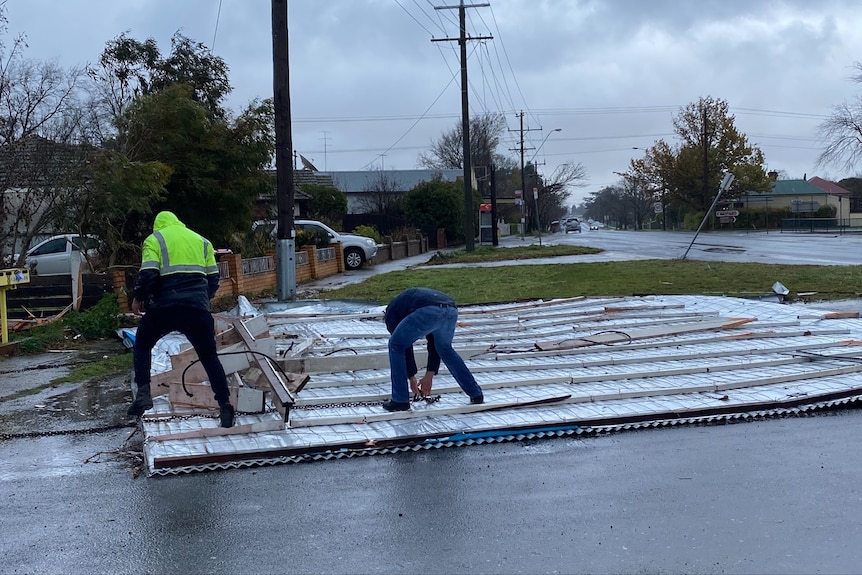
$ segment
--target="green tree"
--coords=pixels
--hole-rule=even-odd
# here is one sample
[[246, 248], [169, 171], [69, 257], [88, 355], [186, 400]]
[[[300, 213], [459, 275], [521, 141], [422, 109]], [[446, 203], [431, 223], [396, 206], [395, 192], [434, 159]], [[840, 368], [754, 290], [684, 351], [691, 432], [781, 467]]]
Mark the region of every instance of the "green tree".
[[194, 99], [191, 87], [184, 84], [176, 84], [135, 101], [118, 120], [120, 150], [133, 162], [162, 162], [173, 170], [164, 199], [153, 206], [154, 212], [165, 209], [173, 211], [188, 225], [218, 245], [226, 245], [233, 232], [248, 229], [254, 199], [270, 191], [271, 181], [265, 172], [274, 148], [272, 101], [254, 102], [234, 121], [213, 117], [206, 108]]
[[57, 208], [55, 220], [65, 229], [83, 234], [94, 234], [103, 240], [104, 251], [101, 255], [103, 265], [110, 268], [121, 265], [136, 265], [140, 263], [140, 247], [146, 235], [150, 233], [152, 221], [152, 206], [164, 200], [166, 193], [165, 187], [172, 173], [171, 167], [157, 161], [145, 162], [131, 162], [123, 155], [111, 150], [94, 150], [78, 170], [70, 172], [70, 181], [74, 182], [75, 193], [65, 195]]
[[345, 194], [335, 187], [316, 184], [306, 184], [301, 187], [302, 191], [311, 197], [311, 202], [310, 211], [312, 216], [318, 219], [322, 218], [331, 221], [338, 219], [347, 212], [347, 199]]
[[431, 181], [421, 183], [407, 193], [402, 204], [406, 220], [423, 229], [436, 228], [445, 228], [447, 238], [453, 241], [464, 240], [463, 225], [463, 190], [458, 183], [445, 182], [439, 177]]
[[204, 45], [176, 32], [171, 39], [171, 52], [166, 57], [162, 55], [154, 39], [150, 38], [144, 41], [135, 40], [124, 33], [108, 42], [100, 58], [98, 67], [90, 67], [88, 71], [96, 85], [99, 98], [109, 111], [110, 118], [118, 118], [138, 98], [160, 91], [176, 84], [186, 84], [192, 88], [192, 98], [203, 105], [211, 114], [221, 117], [225, 115], [222, 102], [231, 89], [228, 79], [228, 67], [222, 58], [216, 56]]

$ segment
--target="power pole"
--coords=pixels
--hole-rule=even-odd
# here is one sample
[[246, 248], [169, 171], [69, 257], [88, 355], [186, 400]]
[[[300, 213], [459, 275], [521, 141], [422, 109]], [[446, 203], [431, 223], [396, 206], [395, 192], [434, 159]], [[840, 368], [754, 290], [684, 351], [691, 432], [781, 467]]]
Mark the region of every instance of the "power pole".
[[292, 144], [289, 81], [288, 36], [288, 11], [287, 0], [271, 0], [272, 23], [275, 135], [276, 189], [278, 216], [277, 249], [277, 294], [279, 301], [294, 299], [296, 292], [294, 220], [294, 174], [291, 162]]
[[525, 150], [531, 150], [535, 148], [525, 148], [524, 141], [524, 132], [538, 130], [540, 129], [524, 129], [524, 113], [522, 110], [517, 116], [520, 121], [520, 129], [519, 148], [510, 148], [509, 151], [520, 151], [520, 169], [521, 191], [521, 237], [523, 240], [527, 221], [526, 214], [526, 196], [525, 169], [524, 156]]
[[[459, 9], [459, 20], [460, 34], [458, 40], [460, 47], [461, 73], [462, 130], [464, 174], [464, 222], [465, 248], [468, 253], [474, 251], [473, 209], [472, 198], [472, 170], [470, 152], [468, 92], [467, 75], [467, 57], [466, 44], [467, 40], [491, 40], [494, 36], [467, 37], [466, 32], [466, 8], [490, 7], [489, 3], [465, 5], [463, 0], [461, 0], [459, 6], [434, 6], [435, 10], [442, 10]], [[433, 39], [430, 41], [455, 41], [451, 38], [443, 38], [441, 39]]]
[[324, 171], [328, 171], [327, 156], [327, 152], [328, 148], [327, 146], [329, 138], [328, 135], [329, 131], [322, 131], [322, 138], [324, 142]]

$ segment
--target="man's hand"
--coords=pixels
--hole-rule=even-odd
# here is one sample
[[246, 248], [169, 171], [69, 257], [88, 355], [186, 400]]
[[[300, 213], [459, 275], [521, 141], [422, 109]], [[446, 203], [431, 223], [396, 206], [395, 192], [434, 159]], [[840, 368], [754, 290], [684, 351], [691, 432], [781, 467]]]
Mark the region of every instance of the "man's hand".
[[430, 395], [432, 388], [433, 372], [426, 372], [424, 376], [419, 380], [418, 385], [419, 392], [422, 397], [427, 397]]
[[142, 315], [141, 310], [141, 302], [134, 298], [131, 304], [131, 310], [133, 314], [138, 316]]
[[413, 396], [419, 395], [420, 392], [418, 382], [415, 376], [411, 376], [409, 379], [410, 389]]

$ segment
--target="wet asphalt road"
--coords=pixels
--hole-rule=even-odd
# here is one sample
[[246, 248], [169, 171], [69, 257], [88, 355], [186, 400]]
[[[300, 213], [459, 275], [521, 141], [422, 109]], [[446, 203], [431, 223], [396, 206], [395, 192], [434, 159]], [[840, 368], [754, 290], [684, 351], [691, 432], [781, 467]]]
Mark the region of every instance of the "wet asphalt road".
[[0, 571], [5, 573], [776, 573], [859, 573], [862, 566], [862, 489], [860, 483], [862, 411], [855, 411], [724, 425], [639, 430], [596, 437], [550, 439], [147, 479], [133, 479], [128, 462], [109, 453], [91, 463], [80, 463], [100, 451], [113, 452], [127, 436], [125, 430], [90, 436], [64, 436], [0, 442], [0, 515], [3, 525], [0, 547]]
[[[721, 425], [646, 429], [601, 436], [551, 439], [157, 478], [134, 477], [139, 438], [127, 427], [101, 433], [0, 439], [0, 573], [777, 573], [862, 573], [862, 444], [862, 410], [850, 409], [816, 415]], [[48, 386], [33, 395], [20, 392], [56, 377], [70, 360], [65, 356], [0, 360], [0, 433], [78, 429], [123, 421], [129, 383], [123, 378], [80, 386]]]

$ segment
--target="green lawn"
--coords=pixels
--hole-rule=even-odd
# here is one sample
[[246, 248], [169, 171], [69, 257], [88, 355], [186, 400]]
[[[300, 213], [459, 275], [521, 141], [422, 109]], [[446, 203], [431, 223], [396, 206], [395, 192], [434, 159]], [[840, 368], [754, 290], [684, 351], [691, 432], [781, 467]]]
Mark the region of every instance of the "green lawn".
[[431, 266], [377, 275], [361, 283], [326, 292], [321, 296], [327, 299], [343, 299], [385, 303], [405, 288], [421, 286], [436, 288], [449, 294], [460, 304], [498, 302], [524, 299], [587, 296], [625, 296], [655, 294], [684, 294], [744, 296], [768, 294], [777, 280], [791, 291], [790, 298], [801, 292], [817, 292], [809, 297], [814, 300], [847, 299], [857, 297], [862, 290], [862, 266], [804, 266], [745, 263], [704, 262], [687, 260], [643, 260], [636, 261], [534, 265], [524, 264], [496, 267], [435, 268]]

